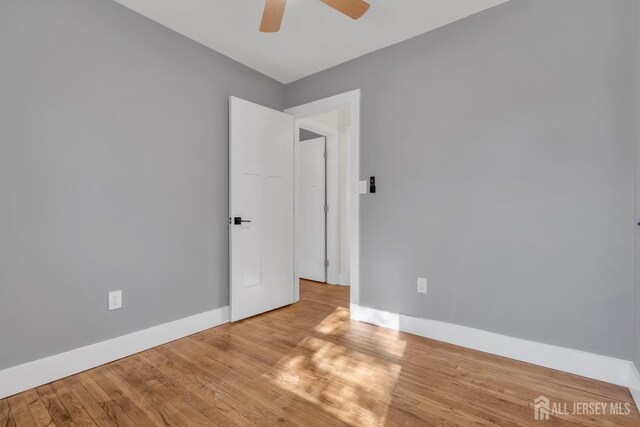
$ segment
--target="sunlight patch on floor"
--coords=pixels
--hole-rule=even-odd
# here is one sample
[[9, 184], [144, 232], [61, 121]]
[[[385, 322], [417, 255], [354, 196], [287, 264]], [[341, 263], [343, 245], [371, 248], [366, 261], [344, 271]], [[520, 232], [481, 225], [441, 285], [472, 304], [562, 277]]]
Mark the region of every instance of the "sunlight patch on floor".
[[[372, 342], [381, 349], [383, 349], [385, 354], [395, 357], [402, 357], [406, 348], [406, 341], [400, 339], [400, 332], [381, 328], [370, 325], [365, 325], [359, 322], [359, 325], [368, 328], [366, 334], [368, 342]], [[350, 312], [348, 308], [342, 307], [338, 307], [332, 314], [328, 316], [313, 329], [317, 332], [328, 335], [336, 335], [347, 336], [350, 328], [353, 329], [353, 325], [350, 319]]]
[[[281, 388], [295, 394], [320, 407], [326, 412], [349, 424], [379, 426], [385, 425], [388, 407], [392, 400], [392, 393], [397, 385], [402, 365], [361, 352], [350, 349], [331, 341], [331, 336], [344, 338], [344, 334], [350, 325], [348, 309], [340, 307], [322, 321], [315, 329], [318, 334], [306, 337], [285, 357], [281, 359], [265, 377]], [[385, 342], [377, 338], [373, 329], [366, 337], [374, 349], [378, 346], [387, 351], [389, 336], [385, 337]], [[396, 357], [401, 357], [407, 344], [403, 341], [398, 341], [394, 352]]]
[[325, 334], [334, 334], [338, 332], [344, 332], [348, 329], [349, 325], [348, 321], [350, 316], [348, 308], [342, 307], [338, 307], [332, 314], [328, 316], [320, 323], [314, 328], [317, 332]]

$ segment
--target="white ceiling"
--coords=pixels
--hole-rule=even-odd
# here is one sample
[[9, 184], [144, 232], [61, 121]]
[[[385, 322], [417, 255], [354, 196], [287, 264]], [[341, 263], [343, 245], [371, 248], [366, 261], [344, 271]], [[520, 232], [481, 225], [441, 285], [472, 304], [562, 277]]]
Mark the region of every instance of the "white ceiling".
[[279, 33], [260, 33], [258, 29], [265, 0], [115, 0], [120, 3], [159, 23], [232, 58], [283, 83], [288, 83], [368, 53], [426, 32], [507, 1], [503, 0], [368, 0], [372, 7], [360, 20], [354, 21], [331, 8], [318, 0], [288, 0], [282, 28]]

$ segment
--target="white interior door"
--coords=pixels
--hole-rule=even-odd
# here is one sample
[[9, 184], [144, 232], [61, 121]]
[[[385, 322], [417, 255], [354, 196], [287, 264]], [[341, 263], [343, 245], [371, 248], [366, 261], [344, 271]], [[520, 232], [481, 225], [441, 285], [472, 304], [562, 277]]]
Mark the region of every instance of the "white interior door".
[[298, 191], [300, 213], [299, 218], [299, 246], [297, 257], [300, 277], [321, 282], [326, 282], [326, 213], [325, 209], [326, 203], [326, 139], [322, 137], [300, 142], [299, 151], [299, 168]]
[[293, 116], [236, 98], [230, 97], [230, 148], [230, 294], [231, 322], [271, 310], [294, 302], [294, 203]]

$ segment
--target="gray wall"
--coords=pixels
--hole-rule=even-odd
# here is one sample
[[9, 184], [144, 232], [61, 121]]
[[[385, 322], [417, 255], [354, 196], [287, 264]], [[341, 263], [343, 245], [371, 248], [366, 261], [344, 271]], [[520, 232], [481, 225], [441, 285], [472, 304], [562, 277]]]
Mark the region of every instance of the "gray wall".
[[300, 128], [299, 132], [299, 140], [302, 141], [306, 141], [308, 140], [318, 138], [323, 136], [306, 129]]
[[[279, 109], [283, 107], [282, 85], [138, 15], [110, 0], [0, 0], [0, 344], [0, 369], [103, 340], [228, 304], [228, 98], [231, 94]], [[108, 290], [123, 289], [124, 309], [112, 312], [106, 311]]]
[[[362, 177], [376, 175], [379, 192], [362, 198], [361, 305], [460, 324], [517, 337], [629, 359], [633, 358], [633, 91], [633, 0], [515, 0], [397, 45], [367, 55], [293, 83], [285, 87], [285, 105], [289, 107], [357, 88], [362, 88]], [[429, 277], [429, 293], [425, 296], [416, 295], [416, 277]]]
[[636, 8], [635, 12], [636, 22], [636, 46], [635, 53], [636, 65], [635, 84], [636, 102], [635, 106], [636, 122], [636, 158], [635, 181], [635, 201], [636, 223], [638, 224], [635, 228], [635, 250], [634, 254], [635, 270], [635, 296], [634, 300], [635, 316], [635, 355], [634, 362], [640, 370], [640, 1], [636, 1]]

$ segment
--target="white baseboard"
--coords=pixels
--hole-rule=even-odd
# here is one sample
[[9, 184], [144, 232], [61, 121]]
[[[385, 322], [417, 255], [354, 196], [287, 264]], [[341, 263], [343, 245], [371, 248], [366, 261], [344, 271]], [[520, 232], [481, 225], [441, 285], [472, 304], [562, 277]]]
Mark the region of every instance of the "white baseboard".
[[628, 387], [631, 393], [635, 403], [640, 410], [640, 374], [634, 364], [630, 362], [629, 371], [629, 382]]
[[[634, 365], [629, 361], [567, 348], [511, 337], [468, 327], [437, 321], [396, 314], [351, 304], [351, 319], [360, 321], [477, 350], [594, 379], [628, 387], [631, 382], [630, 368]], [[640, 394], [640, 376], [635, 397]]]
[[[477, 350], [628, 387], [636, 404], [640, 409], [640, 375], [632, 362], [624, 360], [502, 335], [459, 325], [397, 314], [351, 304], [351, 319], [360, 321]], [[227, 306], [73, 350], [0, 371], [0, 399], [113, 361], [222, 324], [229, 322], [229, 307]]]
[[160, 325], [52, 356], [0, 371], [0, 399], [113, 361], [207, 329], [229, 322], [229, 307], [227, 306]]

